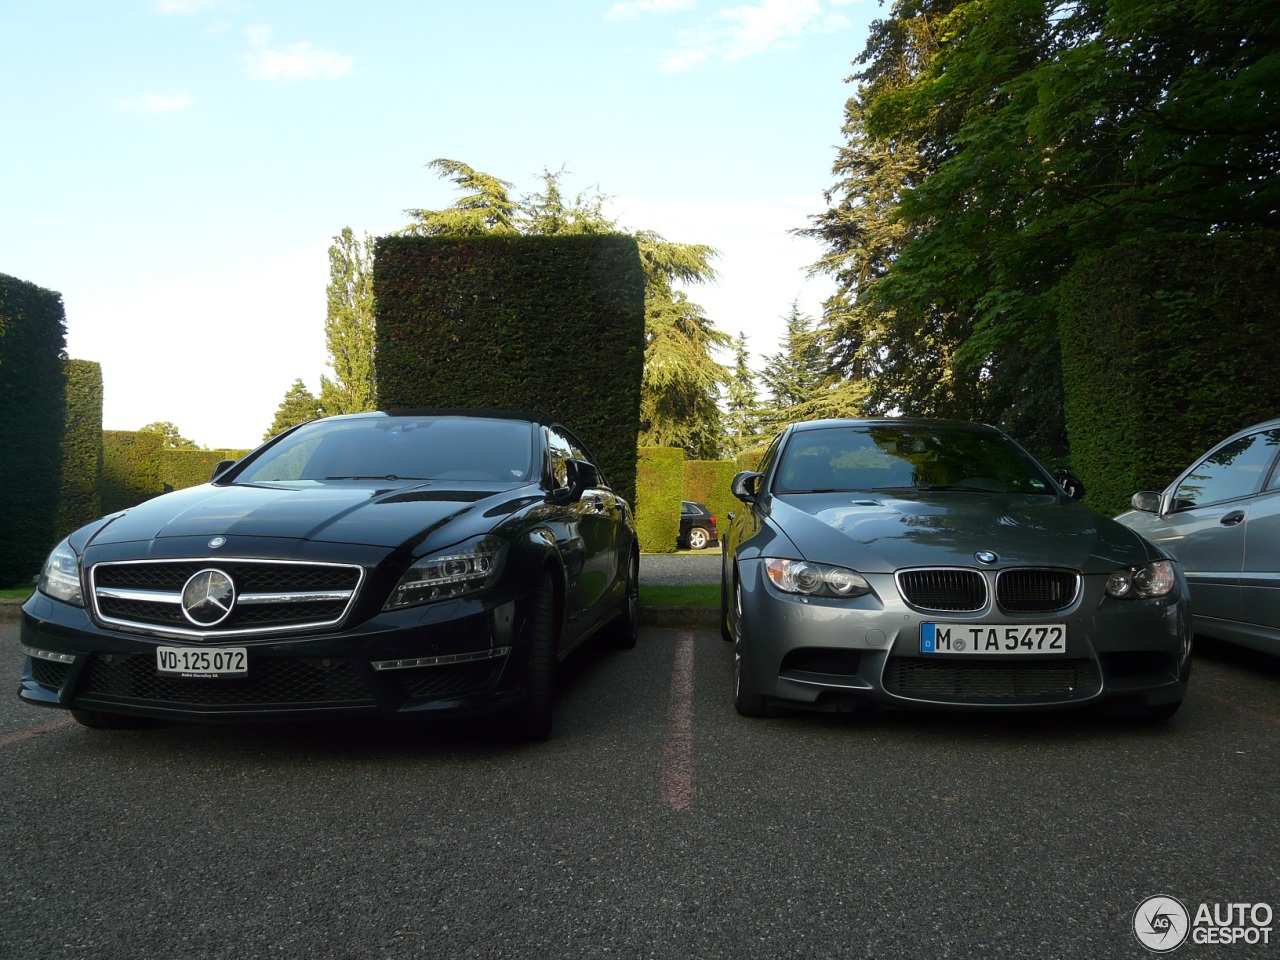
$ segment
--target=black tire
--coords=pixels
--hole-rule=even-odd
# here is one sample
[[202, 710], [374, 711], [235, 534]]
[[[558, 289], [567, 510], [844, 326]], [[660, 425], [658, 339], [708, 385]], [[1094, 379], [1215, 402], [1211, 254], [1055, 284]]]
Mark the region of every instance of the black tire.
[[743, 717], [758, 718], [773, 716], [777, 713], [769, 708], [764, 697], [756, 693], [748, 685], [744, 677], [746, 660], [740, 639], [735, 646], [734, 683], [734, 703], [737, 713]]
[[695, 550], [701, 550], [706, 548], [710, 542], [710, 536], [708, 530], [702, 527], [695, 526], [691, 528], [688, 537], [689, 548]]
[[720, 597], [720, 635], [722, 640], [732, 643], [734, 638], [729, 626], [729, 603], [728, 599], [729, 591], [729, 586], [722, 569], [722, 573]]
[[632, 552], [628, 565], [628, 576], [624, 608], [605, 629], [605, 638], [609, 646], [618, 649], [633, 649], [636, 645], [639, 627], [639, 555]]
[[551, 735], [557, 665], [558, 632], [555, 623], [554, 585], [550, 574], [543, 573], [537, 588], [529, 603], [528, 613], [521, 629], [521, 645], [527, 650], [526, 699], [511, 719], [514, 723], [511, 732], [514, 738], [523, 741], [543, 741]]
[[87, 728], [105, 730], [140, 729], [155, 725], [155, 721], [149, 718], [104, 712], [96, 710], [75, 708], [70, 711], [76, 722]]

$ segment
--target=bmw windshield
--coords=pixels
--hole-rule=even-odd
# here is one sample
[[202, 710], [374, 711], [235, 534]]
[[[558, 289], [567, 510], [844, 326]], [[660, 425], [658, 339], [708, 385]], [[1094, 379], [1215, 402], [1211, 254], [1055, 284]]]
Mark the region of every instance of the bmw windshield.
[[1015, 443], [999, 432], [961, 426], [868, 424], [854, 427], [843, 426], [796, 432], [782, 453], [774, 478], [774, 493], [945, 491], [1053, 495], [1057, 492], [1049, 475]]

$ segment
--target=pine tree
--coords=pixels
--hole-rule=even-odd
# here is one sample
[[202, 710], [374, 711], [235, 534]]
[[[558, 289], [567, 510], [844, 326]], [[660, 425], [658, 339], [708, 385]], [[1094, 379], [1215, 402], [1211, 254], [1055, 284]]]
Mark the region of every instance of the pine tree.
[[298, 377], [288, 390], [278, 408], [273, 422], [263, 439], [267, 440], [292, 427], [323, 416], [324, 412], [320, 402], [308, 389], [302, 379]]

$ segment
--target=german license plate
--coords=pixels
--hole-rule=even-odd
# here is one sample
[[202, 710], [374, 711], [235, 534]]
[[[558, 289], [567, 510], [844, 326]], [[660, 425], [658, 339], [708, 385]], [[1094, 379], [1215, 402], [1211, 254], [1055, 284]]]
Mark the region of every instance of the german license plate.
[[1066, 624], [1034, 624], [1003, 625], [960, 623], [925, 623], [921, 624], [920, 649], [921, 654], [1007, 655], [1014, 654], [1066, 654]]
[[165, 675], [198, 678], [242, 677], [247, 675], [247, 649], [242, 647], [217, 648], [169, 647], [163, 646], [156, 649], [158, 673]]

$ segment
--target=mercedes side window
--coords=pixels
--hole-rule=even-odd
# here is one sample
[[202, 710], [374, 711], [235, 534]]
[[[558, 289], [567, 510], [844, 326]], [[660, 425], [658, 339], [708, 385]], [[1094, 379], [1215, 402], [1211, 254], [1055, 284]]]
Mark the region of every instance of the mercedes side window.
[[574, 457], [573, 447], [569, 440], [558, 431], [552, 428], [547, 428], [548, 449], [553, 487], [558, 488], [566, 488], [569, 484], [567, 461]]
[[1280, 448], [1280, 430], [1270, 430], [1236, 439], [1216, 449], [1193, 468], [1179, 484], [1174, 493], [1173, 508], [1178, 510], [1234, 500], [1250, 496], [1258, 492]]

